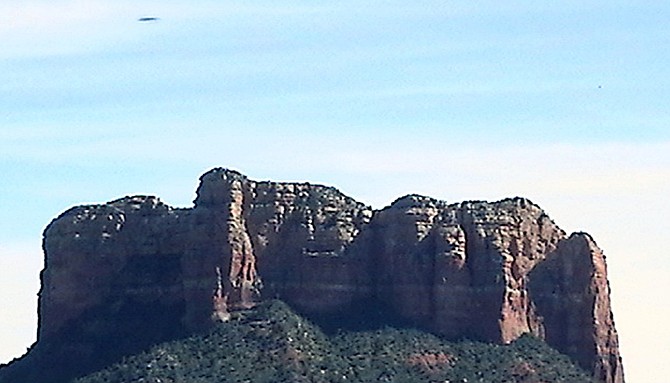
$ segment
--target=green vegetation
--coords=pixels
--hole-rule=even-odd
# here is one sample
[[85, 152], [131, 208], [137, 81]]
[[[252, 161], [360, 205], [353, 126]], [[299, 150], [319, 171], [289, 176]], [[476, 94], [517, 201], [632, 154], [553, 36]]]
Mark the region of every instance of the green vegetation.
[[418, 330], [389, 328], [359, 332], [342, 332], [328, 337], [317, 327], [295, 313], [281, 301], [270, 301], [252, 310], [237, 314], [230, 322], [221, 324], [208, 333], [158, 345], [144, 353], [126, 358], [118, 364], [75, 381], [77, 383], [127, 382], [168, 383], [198, 383], [247, 382], [251, 383], [310, 382], [436, 382], [537, 383], [550, 382], [583, 383], [592, 381], [566, 358], [536, 338], [525, 336], [510, 345], [505, 346], [466, 341], [460, 342], [448, 342], [436, 336]]

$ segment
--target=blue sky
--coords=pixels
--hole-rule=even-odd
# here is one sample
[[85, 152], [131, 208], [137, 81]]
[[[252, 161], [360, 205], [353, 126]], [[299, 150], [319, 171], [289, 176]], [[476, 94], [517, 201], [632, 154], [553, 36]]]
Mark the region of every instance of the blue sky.
[[[7, 340], [0, 338], [0, 361], [19, 355], [33, 339], [37, 274], [41, 266], [40, 241], [42, 228], [59, 213], [76, 204], [105, 202], [129, 194], [155, 194], [175, 206], [190, 206], [199, 174], [215, 166], [233, 167], [254, 178], [331, 184], [361, 201], [380, 207], [406, 193], [420, 193], [452, 201], [526, 196], [542, 206], [564, 229], [590, 231], [608, 256], [615, 309], [628, 381], [662, 382], [656, 369], [667, 359], [670, 336], [662, 321], [670, 315], [668, 299], [648, 291], [668, 291], [670, 265], [661, 246], [669, 227], [661, 217], [670, 215], [667, 196], [670, 192], [669, 30], [670, 6], [658, 1], [371, 1], [367, 2], [263, 1], [171, 1], [32, 0], [0, 6], [0, 177], [0, 289], [9, 292], [0, 299], [0, 320], [15, 329]], [[158, 22], [138, 23], [142, 16], [159, 16]]]

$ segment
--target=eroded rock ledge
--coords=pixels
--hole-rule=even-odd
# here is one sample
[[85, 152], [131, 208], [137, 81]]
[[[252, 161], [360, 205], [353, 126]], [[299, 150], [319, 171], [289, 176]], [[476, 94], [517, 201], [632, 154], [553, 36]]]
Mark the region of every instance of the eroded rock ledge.
[[193, 209], [173, 209], [156, 198], [144, 196], [127, 197], [101, 205], [76, 207], [67, 211], [50, 224], [43, 235], [46, 258], [39, 303], [39, 343], [64, 342], [74, 358], [94, 358], [108, 338], [132, 333], [141, 340], [124, 348], [128, 349], [211, 326], [214, 311], [248, 307], [263, 299], [279, 297], [303, 312], [328, 315], [364, 302], [380, 302], [413, 323], [451, 338], [470, 337], [505, 344], [528, 332], [538, 336], [574, 360], [603, 383], [624, 383], [623, 370], [610, 306], [605, 257], [590, 236], [581, 232], [568, 236], [537, 206], [522, 197], [493, 202], [476, 201], [451, 204], [420, 195], [403, 196], [382, 210], [374, 210], [330, 187], [305, 183], [256, 182], [233, 170], [218, 168], [202, 175]]

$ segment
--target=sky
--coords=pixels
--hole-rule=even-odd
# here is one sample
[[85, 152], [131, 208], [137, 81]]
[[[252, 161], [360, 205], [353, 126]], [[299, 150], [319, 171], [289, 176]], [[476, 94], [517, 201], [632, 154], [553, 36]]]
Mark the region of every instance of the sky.
[[[524, 196], [541, 206], [564, 231], [588, 231], [607, 255], [614, 313], [628, 382], [665, 383], [663, 367], [670, 356], [670, 299], [670, 264], [664, 244], [670, 224], [670, 65], [670, 3], [643, 0], [627, 1], [462, 1], [269, 1], [29, 0], [0, 3], [0, 286], [0, 363], [21, 355], [35, 339], [39, 273], [44, 263], [40, 240], [44, 227], [60, 213], [75, 205], [110, 201], [127, 195], [150, 194], [176, 207], [191, 207], [199, 175], [216, 166], [230, 167], [258, 180], [307, 181], [334, 186], [358, 200], [379, 208], [408, 193], [424, 194], [451, 202]], [[160, 17], [156, 22], [138, 22], [140, 17]]]

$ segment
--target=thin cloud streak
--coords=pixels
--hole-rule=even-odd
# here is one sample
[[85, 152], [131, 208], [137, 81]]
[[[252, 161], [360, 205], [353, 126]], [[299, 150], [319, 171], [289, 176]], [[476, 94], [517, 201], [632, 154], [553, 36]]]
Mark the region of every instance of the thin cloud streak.
[[312, 6], [278, 6], [274, 5], [256, 6], [241, 4], [223, 4], [219, 2], [207, 1], [196, 4], [188, 2], [172, 2], [144, 1], [140, 3], [131, 1], [118, 1], [113, 3], [97, 0], [66, 0], [48, 1], [30, 0], [22, 2], [0, 5], [0, 32], [5, 37], [0, 45], [1, 50], [0, 57], [8, 59], [70, 55], [99, 51], [135, 42], [152, 33], [150, 28], [137, 22], [138, 18], [149, 15], [159, 17], [161, 22], [150, 26], [163, 32], [172, 29], [183, 28], [187, 22], [200, 23], [204, 20], [222, 20], [240, 18], [247, 20], [257, 17], [277, 18], [292, 15], [306, 16], [323, 12], [328, 8]]

